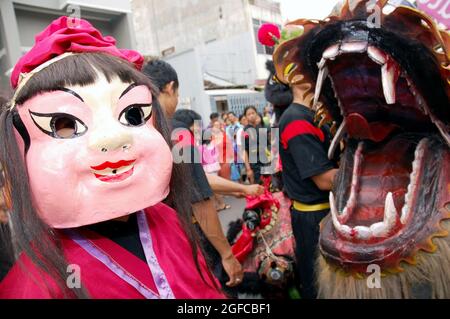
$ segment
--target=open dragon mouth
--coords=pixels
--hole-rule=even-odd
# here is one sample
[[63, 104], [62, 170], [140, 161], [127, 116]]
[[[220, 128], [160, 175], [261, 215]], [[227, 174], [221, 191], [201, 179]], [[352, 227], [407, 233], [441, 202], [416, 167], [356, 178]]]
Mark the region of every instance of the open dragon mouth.
[[315, 96], [317, 102], [322, 95], [334, 97], [335, 103], [326, 106], [329, 112], [342, 121], [330, 148], [329, 155], [333, 155], [339, 146], [345, 145], [334, 189], [330, 194], [331, 216], [322, 223], [320, 244], [322, 254], [330, 261], [346, 269], [366, 273], [367, 265], [373, 263], [382, 264], [384, 269], [398, 268], [400, 260], [414, 262], [414, 256], [419, 248], [430, 252], [435, 249], [431, 238], [446, 235], [439, 224], [442, 219], [449, 217], [450, 153], [450, 135], [447, 127], [448, 119], [438, 117], [440, 107], [448, 108], [448, 100], [443, 100], [444, 105], [431, 105], [419, 87], [408, 71], [414, 68], [412, 61], [406, 69], [376, 41], [361, 40], [357, 28], [351, 28], [350, 36], [322, 47], [322, 55], [315, 57], [318, 68]]

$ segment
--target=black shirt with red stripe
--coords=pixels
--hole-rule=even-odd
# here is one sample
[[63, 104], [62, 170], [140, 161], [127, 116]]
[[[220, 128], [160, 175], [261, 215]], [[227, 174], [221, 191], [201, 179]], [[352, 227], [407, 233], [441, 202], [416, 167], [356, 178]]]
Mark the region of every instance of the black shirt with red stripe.
[[319, 204], [328, 202], [329, 198], [329, 192], [320, 190], [311, 178], [313, 177], [322, 174], [336, 167], [334, 163], [328, 159], [328, 150], [331, 140], [331, 135], [329, 127], [325, 125], [319, 128], [314, 124], [314, 112], [310, 109], [300, 104], [293, 103], [283, 114], [279, 122], [280, 132], [280, 154], [283, 170], [283, 180], [286, 191], [290, 199], [309, 205]]

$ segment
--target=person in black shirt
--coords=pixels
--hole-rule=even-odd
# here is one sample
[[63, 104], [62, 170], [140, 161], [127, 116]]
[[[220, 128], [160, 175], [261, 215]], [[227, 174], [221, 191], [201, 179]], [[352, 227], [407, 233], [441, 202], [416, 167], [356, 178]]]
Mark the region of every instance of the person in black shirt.
[[[248, 125], [244, 129], [245, 132], [244, 137], [244, 162], [247, 176], [251, 184], [261, 184], [261, 168], [265, 165], [269, 163], [266, 154], [267, 144], [269, 140], [267, 129], [264, 129], [258, 122], [258, 114], [256, 108], [253, 106], [247, 106], [244, 111], [244, 115], [248, 121]], [[266, 133], [265, 139], [262, 138], [262, 134]]]
[[316, 298], [315, 278], [314, 267], [319, 235], [319, 223], [329, 212], [329, 195], [337, 169], [335, 163], [328, 159], [328, 151], [331, 135], [328, 126], [317, 127], [314, 121], [314, 113], [304, 99], [305, 95], [302, 86], [291, 86], [294, 99], [293, 102], [281, 117], [279, 124], [280, 130], [280, 155], [283, 168], [283, 180], [286, 193], [293, 203], [291, 208], [292, 226], [296, 244], [297, 276], [300, 282], [300, 293], [302, 298], [309, 299]]

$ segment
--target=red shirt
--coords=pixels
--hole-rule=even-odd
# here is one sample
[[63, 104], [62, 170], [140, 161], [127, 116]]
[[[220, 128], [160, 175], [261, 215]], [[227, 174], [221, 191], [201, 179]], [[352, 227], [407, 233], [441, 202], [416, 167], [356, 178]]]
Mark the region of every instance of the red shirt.
[[[207, 267], [204, 257], [199, 253], [198, 259], [203, 276], [208, 284], [203, 282], [196, 268], [188, 240], [180, 225], [175, 210], [161, 203], [145, 210], [145, 215], [151, 235], [153, 250], [175, 298], [188, 299], [221, 299], [226, 297], [214, 288], [212, 281], [207, 274]], [[90, 297], [96, 299], [143, 299], [144, 297], [138, 290], [120, 277], [101, 262], [90, 254], [75, 241], [67, 236], [63, 236], [62, 241], [63, 250], [68, 264], [73, 264], [79, 266], [82, 284], [87, 290]], [[21, 265], [16, 263], [5, 278], [0, 284], [0, 299], [36, 299], [63, 298], [62, 294], [52, 279], [33, 264], [29, 258], [24, 254], [19, 257]], [[107, 238], [88, 230], [78, 231], [93, 245], [108, 256], [113, 263], [135, 280], [150, 291], [158, 293], [152, 274], [147, 263]]]

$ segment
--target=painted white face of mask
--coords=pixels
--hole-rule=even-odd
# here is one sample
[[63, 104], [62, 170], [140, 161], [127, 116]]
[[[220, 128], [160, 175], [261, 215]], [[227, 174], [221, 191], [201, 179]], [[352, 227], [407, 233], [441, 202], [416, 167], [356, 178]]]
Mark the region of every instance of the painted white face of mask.
[[[53, 228], [73, 228], [118, 218], [157, 204], [168, 195], [172, 168], [172, 157], [170, 149], [163, 137], [153, 125], [151, 91], [146, 87], [122, 82], [118, 77], [109, 82], [99, 72], [97, 81], [93, 85], [67, 87], [35, 96], [18, 107], [20, 117], [30, 136], [30, 146], [28, 152], [24, 154], [34, 202], [41, 217]], [[16, 137], [22, 139], [17, 132]]]

